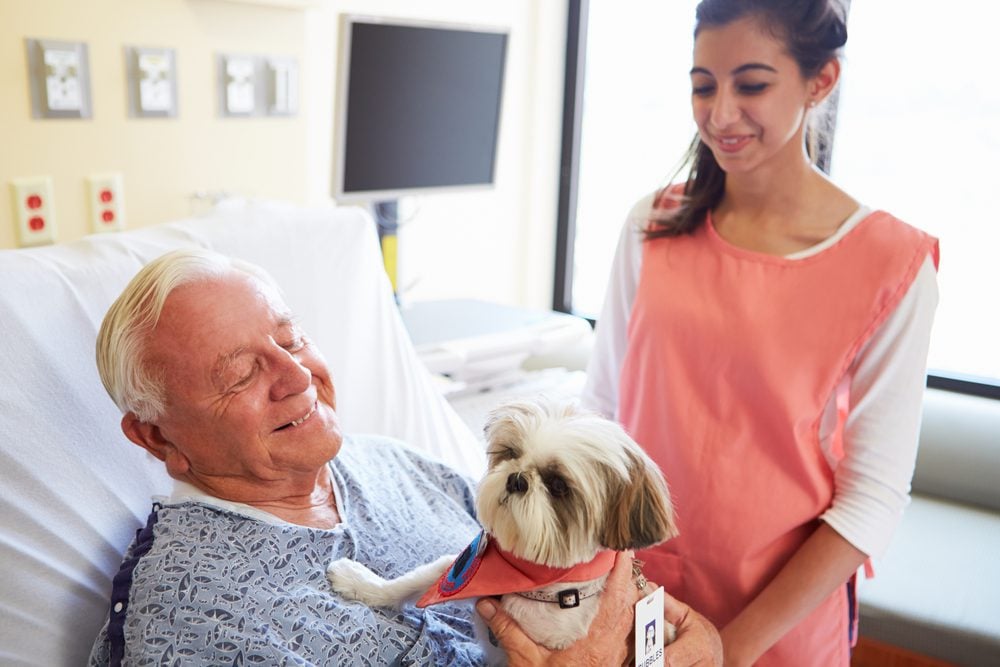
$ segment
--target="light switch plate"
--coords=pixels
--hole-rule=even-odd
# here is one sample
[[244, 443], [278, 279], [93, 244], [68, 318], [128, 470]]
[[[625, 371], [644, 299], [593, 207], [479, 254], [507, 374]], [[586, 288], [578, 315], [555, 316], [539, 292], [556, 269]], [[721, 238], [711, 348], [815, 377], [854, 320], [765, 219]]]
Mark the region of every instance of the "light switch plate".
[[175, 117], [177, 113], [177, 104], [176, 54], [174, 49], [163, 48], [125, 47], [129, 104], [129, 112], [132, 117]]
[[34, 118], [91, 118], [91, 102], [88, 51], [86, 43], [35, 39], [28, 38], [26, 42], [32, 112]]
[[50, 177], [15, 178], [11, 182], [11, 190], [14, 212], [14, 222], [17, 228], [18, 239], [21, 246], [32, 246], [55, 242], [56, 235], [54, 202], [52, 181]]
[[124, 192], [122, 175], [118, 173], [104, 173], [89, 176], [87, 180], [88, 184], [88, 197], [90, 212], [91, 228], [95, 233], [118, 231], [124, 228], [125, 222]]
[[296, 115], [298, 108], [298, 66], [296, 60], [289, 58], [270, 57], [265, 59], [264, 67], [266, 91], [266, 110], [269, 115], [286, 116]]
[[259, 94], [258, 83], [258, 60], [255, 56], [228, 54], [220, 54], [218, 58], [219, 69], [220, 107], [223, 116], [252, 116], [258, 113], [257, 98]]

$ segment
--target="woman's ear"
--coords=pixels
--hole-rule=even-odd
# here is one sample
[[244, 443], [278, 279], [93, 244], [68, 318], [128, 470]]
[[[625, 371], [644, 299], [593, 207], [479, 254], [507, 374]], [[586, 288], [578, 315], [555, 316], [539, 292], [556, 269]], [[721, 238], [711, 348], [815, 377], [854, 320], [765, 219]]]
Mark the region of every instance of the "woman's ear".
[[836, 58], [832, 58], [825, 64], [815, 76], [810, 79], [808, 87], [810, 102], [814, 103], [818, 105], [830, 94], [835, 87], [839, 79], [841, 68], [840, 61]]
[[166, 464], [167, 472], [174, 477], [184, 474], [189, 468], [188, 460], [173, 443], [164, 436], [159, 426], [153, 423], [141, 421], [131, 410], [123, 416], [121, 422], [121, 428], [126, 437], [135, 444], [141, 447]]

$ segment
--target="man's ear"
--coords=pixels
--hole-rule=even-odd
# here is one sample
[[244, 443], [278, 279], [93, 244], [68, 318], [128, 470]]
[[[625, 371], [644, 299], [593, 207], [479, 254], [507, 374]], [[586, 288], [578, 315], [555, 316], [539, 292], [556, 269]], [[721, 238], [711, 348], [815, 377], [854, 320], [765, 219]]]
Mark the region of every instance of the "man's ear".
[[189, 466], [187, 459], [177, 448], [174, 444], [164, 436], [159, 426], [153, 423], [141, 421], [131, 410], [123, 416], [121, 422], [122, 431], [130, 441], [146, 450], [155, 457], [165, 463], [169, 474], [174, 477], [187, 471]]

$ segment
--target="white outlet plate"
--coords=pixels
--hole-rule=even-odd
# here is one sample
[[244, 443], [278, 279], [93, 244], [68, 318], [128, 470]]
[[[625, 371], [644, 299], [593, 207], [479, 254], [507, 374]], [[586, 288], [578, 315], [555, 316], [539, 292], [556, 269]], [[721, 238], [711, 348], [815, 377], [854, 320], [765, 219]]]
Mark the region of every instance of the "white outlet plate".
[[14, 221], [17, 228], [20, 246], [32, 246], [56, 242], [55, 210], [52, 181], [50, 177], [15, 178], [11, 182], [11, 191], [14, 210]]
[[111, 173], [93, 174], [87, 178], [91, 228], [96, 233], [116, 231], [122, 230], [125, 225], [125, 214], [123, 181], [121, 173]]

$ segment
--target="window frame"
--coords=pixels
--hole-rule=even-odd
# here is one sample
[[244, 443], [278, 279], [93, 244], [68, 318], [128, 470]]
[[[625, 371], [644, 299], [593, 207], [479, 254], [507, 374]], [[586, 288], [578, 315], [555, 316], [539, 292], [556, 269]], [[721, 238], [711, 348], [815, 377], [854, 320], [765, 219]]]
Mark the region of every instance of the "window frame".
[[[576, 230], [576, 213], [580, 167], [580, 155], [585, 77], [589, 0], [568, 0], [563, 104], [556, 235], [554, 281], [552, 308], [556, 311], [574, 314], [572, 301], [574, 249]], [[933, 369], [928, 371], [926, 387], [958, 393], [1000, 400], [1000, 380], [969, 376]], [[829, 173], [836, 134], [837, 110], [839, 106], [839, 87], [826, 106], [828, 117], [824, 120], [830, 129], [830, 141], [819, 146], [818, 167]], [[845, 9], [849, 15], [850, 0], [845, 0]], [[588, 317], [592, 326], [596, 321]]]
[[582, 129], [583, 93], [586, 64], [587, 32], [589, 9], [589, 0], [568, 0], [563, 104], [558, 203], [556, 225], [556, 251], [553, 296], [553, 311], [572, 313], [572, 301], [574, 250], [576, 230], [576, 207], [578, 198], [580, 149]]

